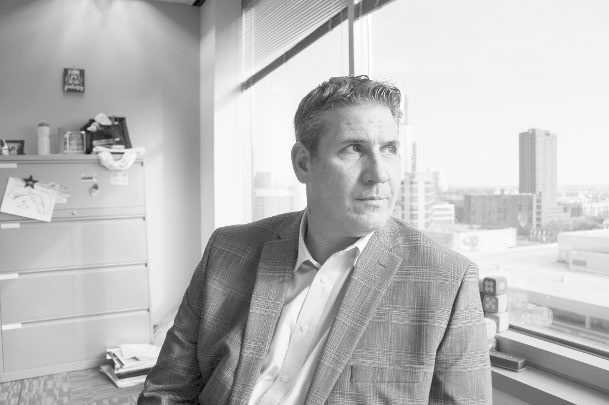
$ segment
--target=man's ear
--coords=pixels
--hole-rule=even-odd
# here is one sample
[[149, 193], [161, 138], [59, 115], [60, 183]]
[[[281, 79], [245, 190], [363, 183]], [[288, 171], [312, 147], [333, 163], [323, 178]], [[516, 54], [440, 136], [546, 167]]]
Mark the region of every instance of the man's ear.
[[309, 152], [305, 146], [302, 143], [298, 142], [293, 145], [291, 152], [291, 157], [293, 169], [297, 178], [299, 182], [303, 183], [307, 183], [309, 179], [310, 175], [311, 166], [310, 164], [311, 160], [311, 156]]

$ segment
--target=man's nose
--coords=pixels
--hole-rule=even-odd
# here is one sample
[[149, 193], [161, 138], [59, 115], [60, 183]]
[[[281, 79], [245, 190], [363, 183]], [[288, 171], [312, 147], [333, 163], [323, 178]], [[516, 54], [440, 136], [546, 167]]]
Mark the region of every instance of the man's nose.
[[384, 183], [388, 181], [389, 177], [387, 169], [387, 163], [380, 153], [370, 154], [366, 161], [366, 165], [363, 171], [362, 178], [363, 181], [368, 184], [375, 184]]

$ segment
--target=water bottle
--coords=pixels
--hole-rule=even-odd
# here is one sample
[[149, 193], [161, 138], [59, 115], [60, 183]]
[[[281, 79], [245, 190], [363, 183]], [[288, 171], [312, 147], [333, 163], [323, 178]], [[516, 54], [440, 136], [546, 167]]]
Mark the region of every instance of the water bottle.
[[43, 121], [38, 125], [38, 155], [50, 155], [50, 129], [49, 124]]

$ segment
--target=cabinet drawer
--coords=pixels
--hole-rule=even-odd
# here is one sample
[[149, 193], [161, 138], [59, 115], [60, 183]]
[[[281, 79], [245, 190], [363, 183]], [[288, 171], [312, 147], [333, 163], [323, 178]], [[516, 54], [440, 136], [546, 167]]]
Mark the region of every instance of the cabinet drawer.
[[[4, 168], [0, 170], [0, 197], [4, 195], [8, 177], [27, 178], [32, 175], [34, 179], [45, 184], [53, 182], [60, 184], [68, 188], [70, 195], [65, 204], [56, 204], [52, 218], [63, 218], [70, 217], [74, 211], [83, 212], [89, 210], [93, 212], [101, 211], [106, 215], [112, 215], [113, 210], [120, 212], [127, 207], [140, 207], [142, 212], [144, 205], [144, 177], [143, 164], [140, 160], [126, 170], [128, 181], [128, 185], [112, 185], [112, 176], [118, 173], [115, 171], [111, 171], [100, 165], [95, 156], [94, 160], [85, 161], [63, 162], [46, 161], [14, 162], [16, 167], [10, 168]], [[83, 182], [83, 175], [95, 175], [99, 189], [95, 197], [91, 197], [91, 188], [96, 182]], [[21, 217], [0, 213], [0, 221], [7, 220], [19, 220]]]
[[148, 308], [147, 268], [143, 266], [135, 267], [119, 267], [107, 269], [95, 269], [24, 274], [17, 279], [0, 281], [0, 315], [3, 323], [18, 323], [114, 312]]
[[135, 313], [102, 316], [65, 321], [25, 324], [21, 328], [2, 331], [2, 337], [4, 368], [5, 373], [61, 364], [90, 360], [105, 359], [105, 349], [127, 343], [150, 343], [149, 314], [145, 312]]
[[129, 218], [125, 219], [111, 219], [92, 221], [61, 221], [48, 223], [34, 222], [21, 223], [19, 228], [0, 229], [0, 272], [20, 272], [32, 270], [101, 266], [124, 263], [145, 262], [146, 258], [145, 223], [143, 218]]

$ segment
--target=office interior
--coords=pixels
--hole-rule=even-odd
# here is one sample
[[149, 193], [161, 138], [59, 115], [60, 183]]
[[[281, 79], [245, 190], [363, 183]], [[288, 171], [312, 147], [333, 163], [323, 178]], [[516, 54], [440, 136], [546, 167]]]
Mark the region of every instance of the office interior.
[[[0, 4], [0, 138], [24, 140], [25, 155], [37, 155], [37, 124], [44, 119], [55, 133], [58, 128], [77, 128], [99, 112], [126, 117], [133, 146], [144, 146], [144, 185], [150, 326], [157, 325], [177, 308], [213, 229], [223, 226], [250, 222], [252, 218], [252, 175], [250, 98], [244, 97], [243, 46], [242, 0], [206, 0], [199, 6], [151, 0], [3, 0]], [[559, 378], [547, 383], [549, 387], [541, 388], [519, 376], [502, 376], [494, 391], [494, 404], [512, 404], [569, 403], [554, 394], [560, 390]], [[84, 93], [65, 93], [60, 84], [62, 69], [72, 67], [86, 70], [86, 89]], [[578, 382], [568, 382], [584, 392], [596, 390]]]

